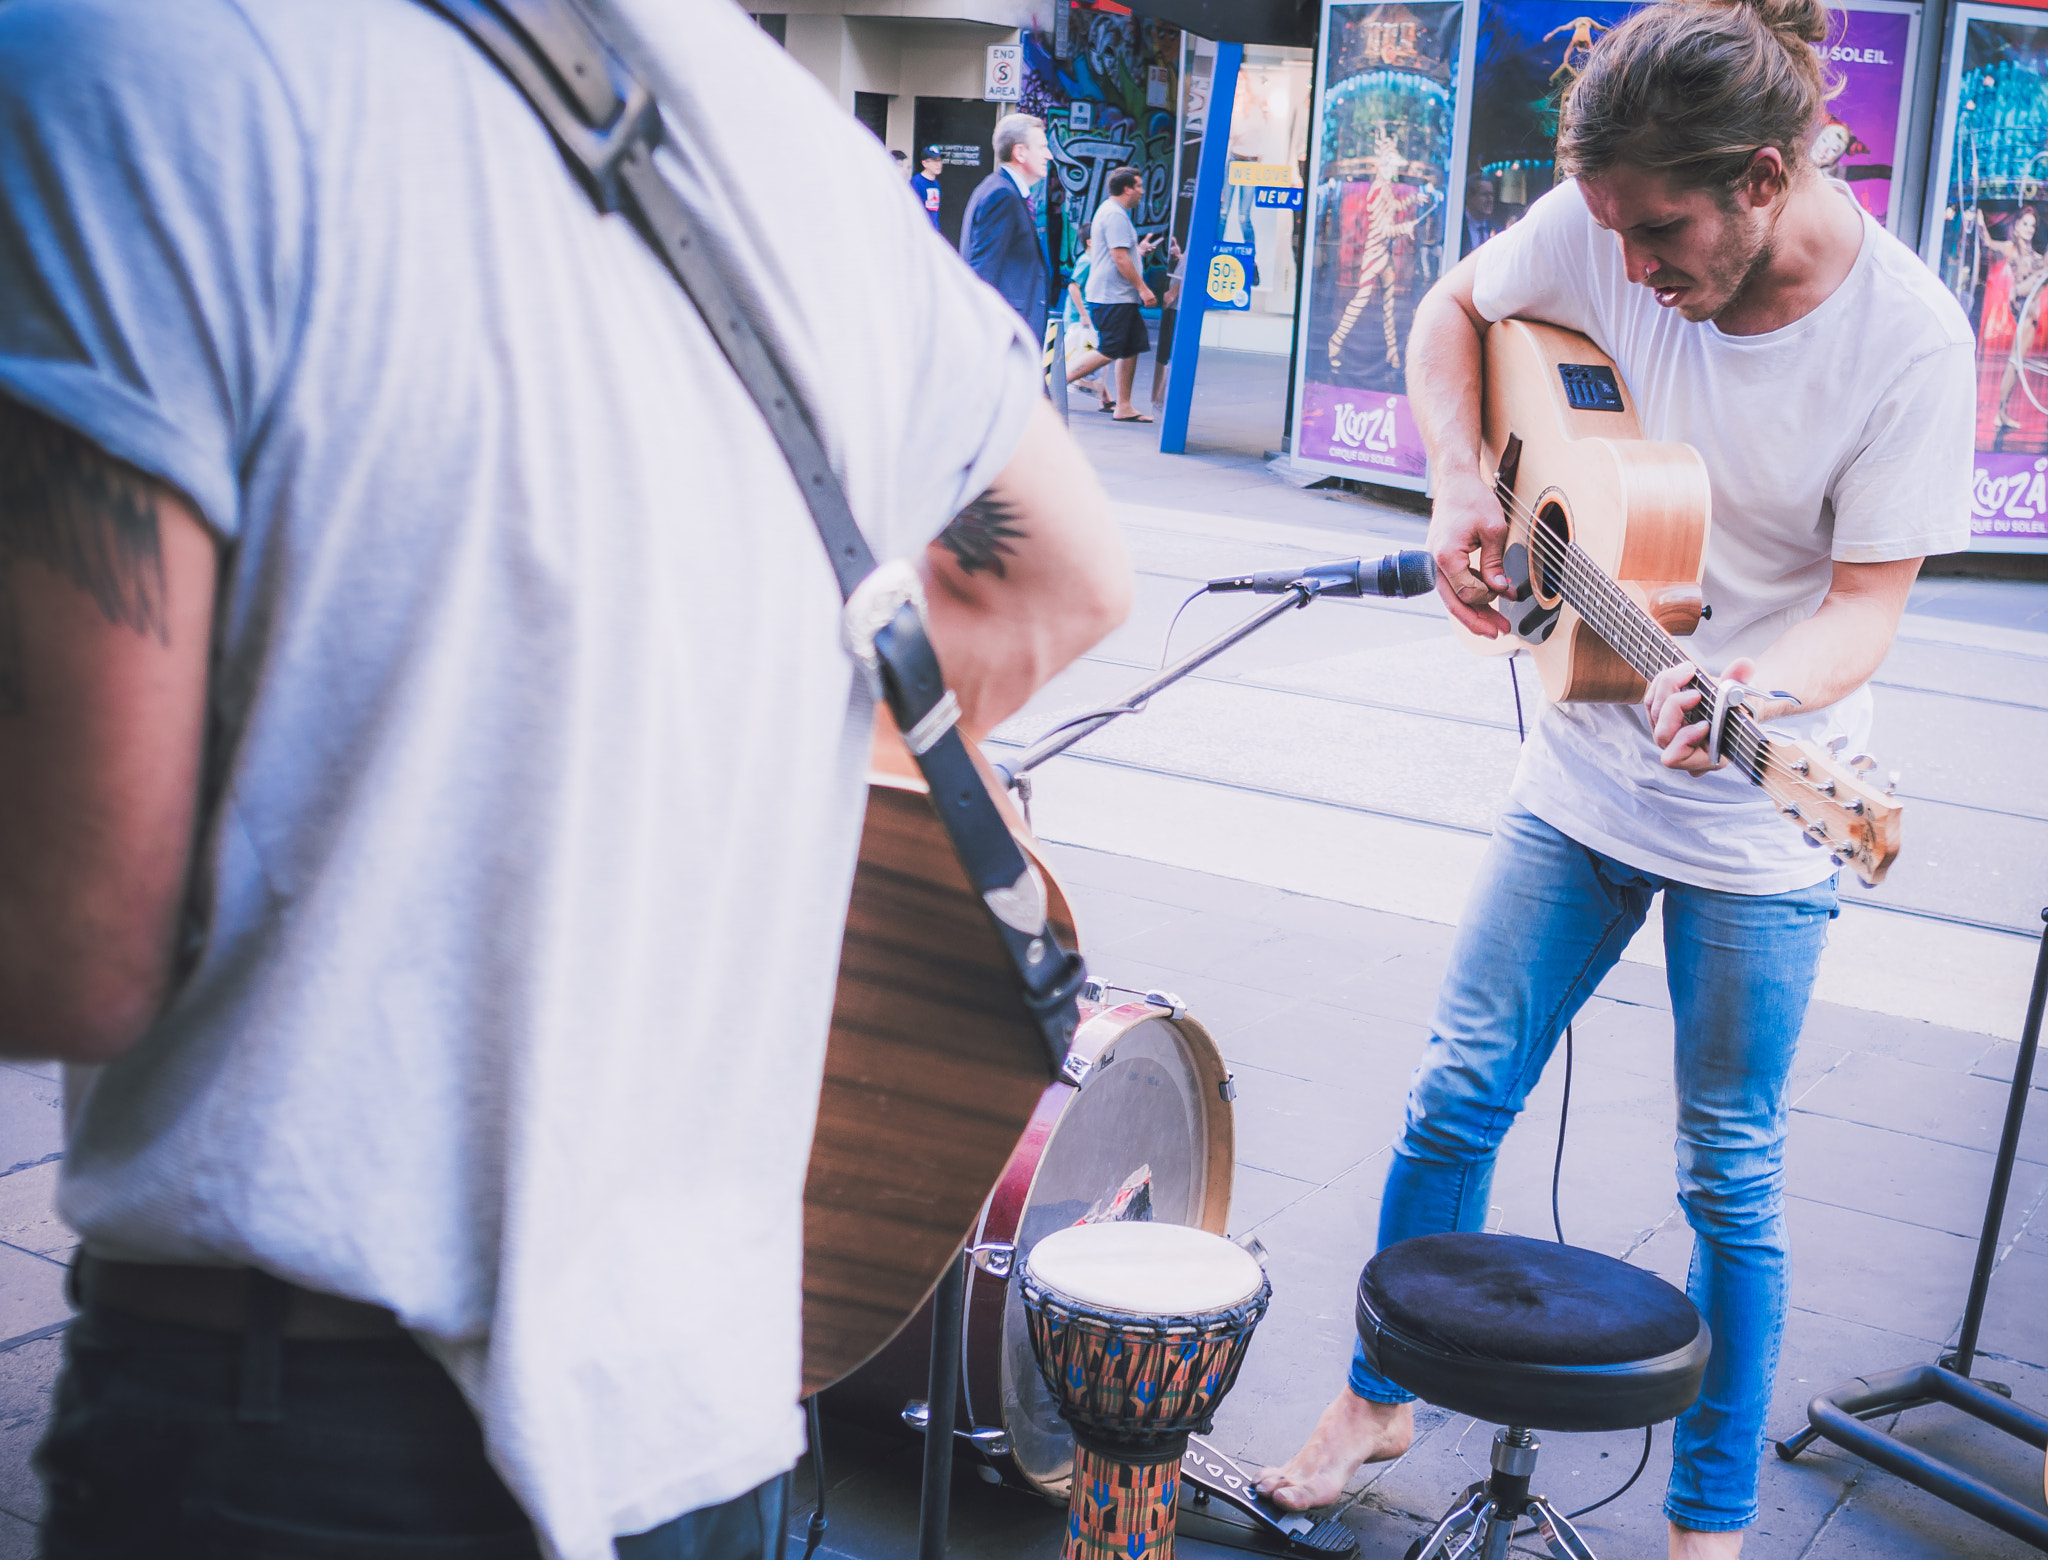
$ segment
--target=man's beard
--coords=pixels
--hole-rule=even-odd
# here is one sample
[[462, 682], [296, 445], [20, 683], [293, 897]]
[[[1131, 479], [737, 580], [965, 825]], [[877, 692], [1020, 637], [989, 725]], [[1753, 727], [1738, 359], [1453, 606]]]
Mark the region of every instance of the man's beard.
[[1697, 306], [1689, 299], [1678, 310], [1688, 320], [1696, 323], [1721, 318], [1741, 300], [1750, 282], [1766, 268], [1773, 257], [1774, 222], [1767, 227], [1733, 224], [1721, 245], [1710, 256], [1703, 279], [1713, 284], [1703, 304]]

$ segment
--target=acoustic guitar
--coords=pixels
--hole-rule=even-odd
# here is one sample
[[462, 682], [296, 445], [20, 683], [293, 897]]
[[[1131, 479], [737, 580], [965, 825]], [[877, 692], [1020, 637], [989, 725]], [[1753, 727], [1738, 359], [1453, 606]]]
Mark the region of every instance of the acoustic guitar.
[[[805, 1192], [804, 1339], [803, 1394], [809, 1396], [849, 1374], [882, 1349], [924, 1302], [965, 1240], [1049, 1086], [1044, 1042], [1019, 1001], [1009, 961], [930, 803], [927, 789], [884, 706], [877, 713], [866, 816], [842, 949], [836, 1000]], [[1046, 883], [1049, 923], [1063, 945], [1078, 947], [1066, 898], [992, 777], [987, 778], [1022, 850]]]
[[[1482, 442], [1509, 528], [1503, 565], [1513, 589], [1495, 603], [1513, 631], [1492, 641], [1458, 627], [1472, 648], [1487, 653], [1528, 652], [1549, 698], [1561, 702], [1638, 702], [1650, 676], [1690, 658], [1674, 640], [1692, 633], [1707, 612], [1701, 589], [1710, 518], [1710, 491], [1704, 464], [1691, 445], [1643, 439], [1631, 393], [1612, 362], [1582, 335], [1546, 324], [1510, 318], [1491, 326], [1485, 338]], [[1899, 851], [1901, 804], [1864, 781], [1875, 761], [1860, 755], [1844, 763], [1828, 748], [1766, 731], [1739, 705], [1726, 715], [1723, 749], [1732, 764], [1767, 793], [1785, 820], [1872, 886], [1880, 882]], [[1717, 684], [1703, 673], [1688, 684], [1703, 693], [1694, 718], [1712, 720], [1718, 700]]]

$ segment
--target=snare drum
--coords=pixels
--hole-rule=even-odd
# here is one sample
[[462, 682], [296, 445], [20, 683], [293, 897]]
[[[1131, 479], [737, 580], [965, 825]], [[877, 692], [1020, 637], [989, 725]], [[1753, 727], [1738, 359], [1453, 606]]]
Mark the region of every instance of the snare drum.
[[[1081, 1222], [1144, 1220], [1223, 1233], [1231, 1199], [1234, 1144], [1228, 1072], [1208, 1031], [1185, 1011], [1137, 1001], [1109, 1007], [1086, 1003], [1071, 1053], [1089, 1065], [1081, 1086], [1051, 1084], [970, 1238], [975, 1242], [1013, 1242], [1019, 1272], [1038, 1242], [1052, 1232]], [[1034, 1361], [1019, 1285], [974, 1270], [967, 1300], [958, 1435], [980, 1451], [992, 1473], [1065, 1506], [1071, 1485], [1075, 1441]], [[874, 1360], [825, 1395], [827, 1411], [872, 1425], [899, 1423], [907, 1404], [926, 1398], [931, 1317], [929, 1304]]]
[[1191, 1432], [1208, 1432], [1214, 1411], [1234, 1385], [1252, 1335], [1270, 1300], [1270, 1285], [1258, 1263], [1240, 1247], [1211, 1233], [1169, 1225], [1118, 1222], [1055, 1231], [1036, 1245], [1019, 1284], [1036, 1361], [1078, 1443], [1064, 1560], [1108, 1560], [1109, 1556], [1172, 1560], [1180, 1465]]

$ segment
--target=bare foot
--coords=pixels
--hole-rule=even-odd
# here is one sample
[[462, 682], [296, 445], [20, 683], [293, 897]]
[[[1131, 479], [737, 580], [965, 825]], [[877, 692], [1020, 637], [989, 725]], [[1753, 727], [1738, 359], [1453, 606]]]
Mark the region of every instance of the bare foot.
[[1737, 1560], [1744, 1535], [1742, 1531], [1705, 1532], [1684, 1528], [1674, 1523], [1669, 1526], [1669, 1560]]
[[1286, 1464], [1268, 1469], [1255, 1486], [1284, 1509], [1301, 1511], [1339, 1501], [1351, 1476], [1364, 1463], [1394, 1459], [1407, 1452], [1413, 1437], [1413, 1404], [1380, 1404], [1356, 1396], [1347, 1385], [1325, 1410], [1307, 1442]]

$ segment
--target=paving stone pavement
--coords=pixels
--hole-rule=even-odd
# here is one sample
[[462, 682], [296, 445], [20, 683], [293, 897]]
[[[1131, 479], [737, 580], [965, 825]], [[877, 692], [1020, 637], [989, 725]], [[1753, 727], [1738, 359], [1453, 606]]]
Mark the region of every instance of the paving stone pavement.
[[[1098, 974], [1120, 984], [1176, 990], [1217, 1039], [1237, 1078], [1238, 1157], [1231, 1227], [1266, 1244], [1276, 1297], [1216, 1430], [1224, 1449], [1257, 1464], [1290, 1454], [1343, 1378], [1357, 1269], [1371, 1252], [1386, 1161], [1452, 932], [1446, 925], [1098, 850], [1051, 846]], [[1796, 1076], [1788, 1170], [1795, 1287], [1771, 1429], [1791, 1433], [1812, 1394], [1857, 1375], [1931, 1360], [1957, 1329], [2015, 1047], [1996, 1036], [1818, 1002], [1809, 1016]], [[1567, 1236], [1682, 1282], [1690, 1241], [1672, 1192], [1670, 1019], [1661, 969], [1623, 963], [1580, 1016], [1559, 1206]], [[31, 1556], [40, 1498], [28, 1465], [61, 1351], [62, 1269], [74, 1242], [50, 1212], [60, 1141], [57, 1070], [0, 1062], [0, 1560]], [[1423, 534], [1418, 513], [1278, 484], [1265, 468], [1286, 360], [1206, 353], [1187, 460], [1159, 456], [1151, 433], [1076, 410], [1076, 429], [1115, 499], [1331, 530], [1334, 554], [1351, 526], [1410, 544]], [[2015, 1560], [2034, 1551], [1825, 1445], [1792, 1464], [1766, 1459], [1762, 1516], [1744, 1548], [1748, 1560]], [[2048, 1411], [2048, 1121], [2032, 1120], [2013, 1183], [1977, 1373], [2007, 1382], [2018, 1401]], [[1342, 1511], [1367, 1557], [1398, 1556], [1484, 1467], [1490, 1427], [1427, 1409], [1410, 1454], [1359, 1476]], [[829, 1557], [913, 1554], [919, 1449], [913, 1441], [828, 1424]], [[962, 1560], [1006, 1560], [1055, 1552], [1061, 1515], [1026, 1494], [983, 1484], [964, 1458], [956, 1470], [952, 1553]], [[1547, 1237], [1562, 1065], [1555, 1060], [1503, 1151], [1495, 1185], [1497, 1228]], [[1907, 1438], [2040, 1505], [2040, 1457], [1942, 1408], [1903, 1416]], [[1641, 1451], [1640, 1436], [1547, 1436], [1536, 1485], [1571, 1509], [1619, 1485]], [[1665, 1428], [1636, 1487], [1582, 1525], [1603, 1560], [1664, 1553], [1660, 1500], [1670, 1452]], [[2048, 627], [2048, 593], [2037, 587], [1925, 581], [1914, 610], [2033, 634]], [[1200, 1560], [1226, 1554], [1203, 1517], [1187, 1517], [1180, 1550]], [[1917, 650], [1916, 674], [1932, 678], [1967, 651], [1934, 643]], [[806, 1469], [797, 1481], [791, 1531], [801, 1533], [812, 1494]], [[2014, 659], [2010, 677], [2037, 675], [2038, 664]]]
[[[1352, 1341], [1352, 1287], [1373, 1242], [1385, 1164], [1451, 932], [1443, 926], [1094, 851], [1052, 847], [1097, 972], [1118, 984], [1174, 989], [1217, 1039], [1237, 1079], [1238, 1160], [1231, 1228], [1264, 1241], [1276, 1295], [1216, 1429], [1224, 1449], [1258, 1464], [1287, 1456], [1339, 1383]], [[1819, 1004], [1801, 1042], [1788, 1170], [1795, 1251], [1794, 1303], [1771, 1428], [1789, 1434], [1812, 1394], [1853, 1375], [1930, 1360], [1958, 1326], [2013, 1047], [1990, 1037]], [[1573, 1100], [1559, 1199], [1568, 1236], [1682, 1282], [1690, 1241], [1673, 1199], [1670, 1138], [1670, 1018], [1658, 970], [1621, 966], [1577, 1025]], [[49, 1213], [59, 1139], [55, 1069], [15, 1065], [0, 1069], [0, 1363], [0, 1560], [29, 1555], [39, 1496], [26, 1464], [58, 1360], [69, 1235]], [[1751, 1560], [1950, 1556], [2005, 1560], [2033, 1552], [1847, 1455], [1823, 1449], [1763, 1468], [1764, 1515], [1744, 1549]], [[1979, 1372], [2009, 1382], [2018, 1401], [2048, 1410], [2048, 1219], [2048, 1120], [2037, 1120], [2016, 1174]], [[1413, 1451], [1358, 1478], [1344, 1513], [1367, 1556], [1398, 1556], [1484, 1463], [1490, 1428], [1429, 1409]], [[835, 1425], [828, 1435], [832, 1524], [825, 1553], [881, 1557], [914, 1551], [917, 1447]], [[1494, 1222], [1510, 1232], [1547, 1237], [1561, 1067], [1555, 1060], [1501, 1154]], [[1060, 1515], [1025, 1494], [984, 1486], [962, 1462], [956, 1491], [953, 1553], [967, 1560], [1049, 1555], [1056, 1544]], [[2040, 1501], [2040, 1459], [1940, 1408], [1905, 1416], [1908, 1436]], [[1576, 1506], [1619, 1484], [1641, 1450], [1639, 1436], [1547, 1436], [1537, 1486]], [[1604, 1557], [1660, 1554], [1669, 1430], [1660, 1430], [1640, 1483], [1584, 1526]], [[1220, 1555], [1202, 1518], [1190, 1518], [1185, 1554]], [[800, 1480], [792, 1526], [800, 1530], [810, 1487]]]

